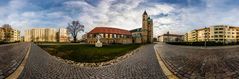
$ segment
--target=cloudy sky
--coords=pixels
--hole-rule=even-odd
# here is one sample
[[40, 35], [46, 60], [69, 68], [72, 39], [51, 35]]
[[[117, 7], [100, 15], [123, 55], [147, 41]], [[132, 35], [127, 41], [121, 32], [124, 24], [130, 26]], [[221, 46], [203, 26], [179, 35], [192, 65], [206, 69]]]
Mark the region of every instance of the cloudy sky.
[[220, 24], [239, 26], [239, 0], [0, 0], [0, 25], [7, 24], [11, 24], [13, 28], [18, 29], [23, 32], [20, 34], [24, 36], [24, 30], [32, 28], [47, 27], [53, 28], [57, 28], [66, 27], [68, 22], [75, 20], [79, 20], [85, 27], [85, 32], [88, 32], [95, 27], [99, 26], [103, 26], [120, 28], [130, 30], [136, 28], [142, 27], [142, 13], [146, 10], [150, 16], [154, 19], [154, 36], [160, 35], [168, 31], [172, 33], [181, 34], [194, 29], [212, 25], [222, 25]]

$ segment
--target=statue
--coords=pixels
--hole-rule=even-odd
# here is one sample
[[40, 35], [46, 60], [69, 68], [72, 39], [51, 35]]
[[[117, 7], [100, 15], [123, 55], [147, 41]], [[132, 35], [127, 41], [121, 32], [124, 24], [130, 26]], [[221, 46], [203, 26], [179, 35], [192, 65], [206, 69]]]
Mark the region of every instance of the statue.
[[102, 43], [100, 42], [101, 36], [102, 35], [98, 35], [96, 36], [97, 42], [95, 43], [95, 47], [102, 47]]

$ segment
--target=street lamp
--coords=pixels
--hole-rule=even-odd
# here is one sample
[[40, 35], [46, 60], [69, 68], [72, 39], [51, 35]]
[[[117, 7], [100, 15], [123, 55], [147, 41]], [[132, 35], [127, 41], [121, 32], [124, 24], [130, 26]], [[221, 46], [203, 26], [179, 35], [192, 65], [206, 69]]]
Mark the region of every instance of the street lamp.
[[204, 31], [205, 29], [204, 37], [205, 39], [204, 40], [205, 42], [204, 45], [206, 49], [206, 44], [207, 42], [206, 41], [207, 37], [206, 39], [207, 30], [205, 26]]

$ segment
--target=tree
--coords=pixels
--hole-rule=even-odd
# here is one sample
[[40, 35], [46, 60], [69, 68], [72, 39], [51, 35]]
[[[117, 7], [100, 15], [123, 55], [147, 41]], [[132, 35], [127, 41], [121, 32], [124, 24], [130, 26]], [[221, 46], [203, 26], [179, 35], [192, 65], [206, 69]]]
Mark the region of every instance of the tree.
[[68, 31], [72, 36], [75, 43], [77, 40], [77, 36], [80, 31], [84, 31], [84, 25], [82, 25], [78, 22], [80, 21], [72, 21], [72, 23], [68, 23], [68, 27], [67, 28]]

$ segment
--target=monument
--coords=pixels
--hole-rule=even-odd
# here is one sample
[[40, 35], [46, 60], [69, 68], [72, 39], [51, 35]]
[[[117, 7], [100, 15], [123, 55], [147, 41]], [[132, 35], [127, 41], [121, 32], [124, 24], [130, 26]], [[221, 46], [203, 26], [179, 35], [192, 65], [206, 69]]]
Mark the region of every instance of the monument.
[[95, 47], [102, 47], [102, 43], [100, 42], [101, 36], [102, 35], [98, 35], [96, 36], [97, 42], [95, 43]]

